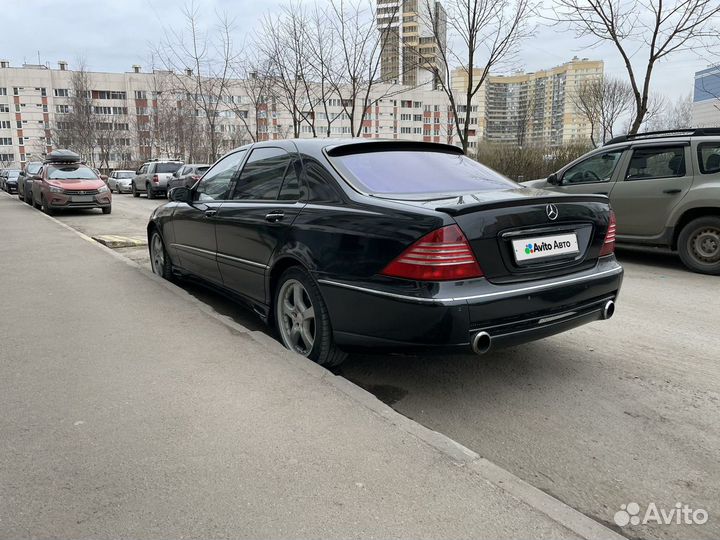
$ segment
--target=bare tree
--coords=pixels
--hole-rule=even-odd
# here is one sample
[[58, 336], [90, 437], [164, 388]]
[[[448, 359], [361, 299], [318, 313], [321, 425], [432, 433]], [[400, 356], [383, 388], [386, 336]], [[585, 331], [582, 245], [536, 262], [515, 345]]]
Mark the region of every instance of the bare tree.
[[[393, 85], [383, 84], [380, 79], [382, 51], [387, 47], [392, 36], [389, 32], [377, 32], [375, 26], [377, 18], [376, 6], [373, 2], [364, 3], [359, 0], [333, 0], [331, 4], [330, 23], [334, 33], [333, 42], [338, 44], [337, 59], [334, 70], [335, 74], [329, 79], [333, 88], [332, 93], [339, 97], [342, 108], [350, 123], [350, 134], [354, 137], [359, 137], [362, 132], [364, 121], [374, 105], [383, 99], [408, 89]], [[399, 10], [400, 1], [389, 16], [395, 18]]]
[[621, 118], [630, 112], [634, 102], [632, 89], [628, 83], [616, 78], [605, 76], [606, 77], [587, 80], [582, 83], [576, 93], [571, 96], [571, 100], [574, 105], [588, 121], [591, 127], [591, 141], [593, 145], [606, 142], [614, 136], [614, 127]]
[[[634, 118], [630, 127], [630, 133], [637, 133], [644, 122], [648, 113], [653, 71], [657, 62], [678, 52], [702, 46], [705, 39], [717, 38], [719, 30], [716, 25], [720, 15], [720, 4], [715, 0], [555, 0], [554, 19], [560, 24], [566, 24], [575, 29], [578, 37], [592, 36], [596, 44], [610, 41], [621, 56], [633, 91], [635, 106]], [[633, 58], [643, 58], [642, 68], [633, 64]]]
[[692, 94], [679, 97], [675, 102], [667, 104], [663, 101], [660, 108], [654, 116], [650, 115], [650, 117], [646, 123], [647, 130], [662, 130], [685, 129], [692, 127]]
[[[435, 8], [435, 0], [423, 0], [421, 16], [433, 30], [434, 37], [439, 44], [438, 53], [441, 62], [423, 63], [424, 67], [432, 72], [441, 89], [448, 97], [458, 136], [464, 152], [468, 149], [471, 103], [492, 70], [498, 69], [511, 63], [521, 40], [533, 33], [526, 23], [535, 6], [530, 0], [451, 0], [446, 3], [448, 32], [454, 39], [444, 47], [443, 23], [439, 20], [443, 13]], [[462, 91], [453, 92], [451, 66], [459, 66], [465, 76]]]
[[70, 76], [69, 100], [66, 111], [62, 114], [57, 116], [57, 120], [52, 130], [53, 146], [71, 148], [76, 151], [87, 161], [94, 166], [95, 162], [95, 152], [98, 134], [97, 129], [98, 119], [93, 107], [91, 87], [87, 70], [83, 60], [78, 60], [78, 68]]
[[200, 9], [193, 2], [183, 9], [185, 23], [184, 32], [176, 28], [165, 29], [164, 40], [156, 49], [156, 54], [166, 69], [173, 77], [176, 91], [181, 91], [194, 104], [197, 115], [203, 120], [205, 136], [208, 144], [206, 160], [211, 163], [217, 158], [221, 150], [219, 142], [222, 138], [218, 129], [219, 114], [227, 98], [227, 92], [231, 84], [232, 66], [237, 62], [238, 54], [235, 50], [233, 41], [234, 23], [224, 14], [218, 14], [216, 24], [211, 29], [202, 29], [200, 19]]

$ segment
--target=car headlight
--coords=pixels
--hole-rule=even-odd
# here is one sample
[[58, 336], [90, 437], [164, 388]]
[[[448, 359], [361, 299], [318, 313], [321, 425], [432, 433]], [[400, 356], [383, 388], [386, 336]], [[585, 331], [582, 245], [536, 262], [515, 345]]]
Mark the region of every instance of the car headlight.
[[107, 186], [103, 186], [98, 189], [98, 193], [104, 193], [109, 191], [109, 188]]
[[57, 186], [50, 186], [49, 189], [50, 192], [55, 193], [63, 193], [66, 191], [62, 188]]

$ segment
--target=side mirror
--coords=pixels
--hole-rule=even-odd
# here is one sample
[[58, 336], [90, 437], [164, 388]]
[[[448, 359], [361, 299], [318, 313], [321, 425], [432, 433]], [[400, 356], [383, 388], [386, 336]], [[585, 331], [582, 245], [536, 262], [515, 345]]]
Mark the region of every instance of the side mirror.
[[168, 197], [170, 201], [177, 202], [181, 202], [189, 204], [192, 202], [192, 192], [189, 188], [182, 186], [170, 189], [168, 193]]
[[141, 169], [139, 169], [135, 171], [136, 176], [137, 175], [140, 175], [141, 173]]
[[552, 185], [556, 185], [556, 186], [561, 184], [561, 182], [557, 174], [553, 173], [547, 178], [547, 182]]

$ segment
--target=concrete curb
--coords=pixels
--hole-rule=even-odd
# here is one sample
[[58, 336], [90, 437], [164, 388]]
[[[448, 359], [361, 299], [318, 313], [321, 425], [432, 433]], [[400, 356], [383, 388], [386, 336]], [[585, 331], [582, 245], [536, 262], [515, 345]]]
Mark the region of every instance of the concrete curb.
[[229, 318], [216, 312], [210, 307], [181, 288], [159, 277], [140, 265], [55, 218], [39, 212], [43, 216], [51, 220], [119, 260], [137, 270], [147, 278], [152, 280], [198, 307], [201, 311], [236, 333], [246, 334], [271, 353], [307, 373], [330, 385], [360, 405], [372, 411], [393, 425], [431, 446], [459, 465], [520, 501], [530, 506], [584, 539], [591, 540], [623, 540], [624, 537], [546, 493], [534, 487], [508, 471], [481, 457], [476, 453], [452, 439], [400, 414], [367, 391], [305, 358], [289, 351], [273, 338], [260, 331], [251, 331]]

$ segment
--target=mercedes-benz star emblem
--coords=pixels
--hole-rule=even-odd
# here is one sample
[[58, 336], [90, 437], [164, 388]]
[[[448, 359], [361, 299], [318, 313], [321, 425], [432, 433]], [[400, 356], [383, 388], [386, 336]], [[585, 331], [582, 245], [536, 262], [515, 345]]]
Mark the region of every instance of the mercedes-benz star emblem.
[[548, 204], [546, 207], [546, 211], [547, 215], [550, 220], [554, 220], [558, 217], [559, 213], [557, 207], [553, 204]]

